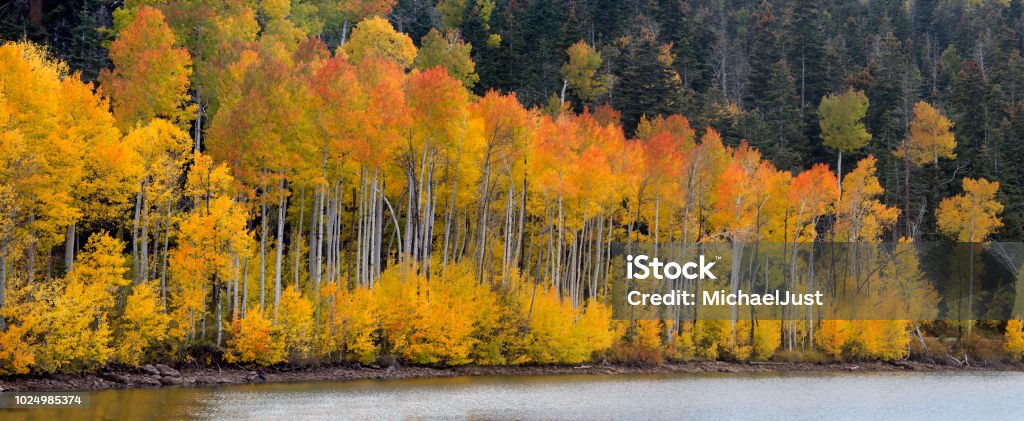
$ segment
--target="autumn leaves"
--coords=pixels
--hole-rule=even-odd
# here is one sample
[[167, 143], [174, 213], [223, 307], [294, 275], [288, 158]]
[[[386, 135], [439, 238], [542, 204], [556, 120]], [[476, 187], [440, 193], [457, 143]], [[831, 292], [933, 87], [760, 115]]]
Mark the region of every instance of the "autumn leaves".
[[[954, 159], [956, 142], [952, 129], [952, 122], [926, 101], [914, 104], [913, 115], [907, 135], [892, 153], [905, 161], [903, 184], [904, 190], [903, 217], [905, 230], [903, 236], [910, 238], [915, 236], [915, 222], [910, 212], [910, 187], [911, 167], [937, 166], [940, 159]], [[1000, 183], [983, 180], [964, 179], [963, 188], [969, 198], [959, 197], [943, 199], [936, 211], [940, 231], [958, 241], [969, 242], [981, 242], [1002, 224], [997, 221], [1003, 207], [994, 201]], [[861, 121], [867, 112], [868, 104], [866, 96], [860, 91], [850, 90], [841, 94], [825, 96], [820, 104], [819, 112], [824, 143], [838, 152], [837, 170], [842, 173], [842, 155], [862, 148], [872, 139]], [[961, 227], [950, 221], [964, 211], [963, 200], [968, 200], [981, 216], [980, 227]], [[895, 209], [885, 210], [878, 208], [877, 219], [865, 222], [882, 227], [892, 226], [899, 217], [900, 211]], [[858, 190], [876, 195], [884, 191], [877, 181], [860, 186]], [[865, 170], [874, 167], [876, 161], [869, 155]], [[858, 174], [854, 179], [862, 182], [866, 180], [863, 174]], [[854, 234], [851, 240], [871, 239]], [[969, 230], [970, 234], [964, 234], [963, 229]], [[974, 217], [968, 225], [976, 223]], [[961, 208], [958, 213], [952, 208]], [[845, 193], [845, 189], [841, 187], [841, 193]]]
[[[703, 321], [612, 323], [606, 303], [613, 242], [729, 243], [738, 256], [744, 243], [809, 243], [824, 234], [835, 240], [877, 242], [892, 231], [902, 212], [882, 202], [875, 158], [868, 156], [842, 172], [817, 163], [798, 173], [781, 170], [745, 142], [728, 143], [712, 128], [693, 128], [682, 115], [639, 116], [634, 138], [627, 139], [617, 111], [606, 105], [573, 113], [561, 98], [548, 110], [524, 108], [514, 94], [469, 92], [476, 80], [469, 46], [450, 33], [428, 32], [419, 47], [379, 15], [388, 2], [344, 2], [345, 41], [333, 50], [307, 35], [290, 1], [267, 1], [258, 14], [241, 3], [177, 2], [156, 8], [141, 6], [118, 11], [119, 38], [109, 46], [113, 68], [102, 73], [98, 92], [31, 44], [9, 43], [0, 48], [0, 320], [0, 371], [7, 373], [88, 371], [112, 362], [133, 365], [149, 360], [191, 361], [208, 348], [228, 362], [248, 364], [374, 362], [384, 355], [419, 364], [579, 363], [594, 358], [768, 358], [782, 344], [807, 343], [838, 352], [861, 343], [877, 344], [857, 356], [889, 358], [909, 340], [909, 324], [829, 324], [804, 313], [773, 322]], [[937, 214], [941, 231], [962, 241], [984, 241], [999, 224], [998, 183], [967, 179], [961, 196], [945, 199]], [[852, 91], [828, 97], [820, 106], [825, 143], [848, 156], [871, 139], [861, 121], [868, 105], [864, 95]], [[914, 166], [927, 166], [952, 155], [950, 124], [937, 110], [922, 102], [898, 155]], [[584, 101], [601, 97], [608, 85], [599, 73], [601, 54], [583, 42], [568, 49], [563, 85]], [[738, 290], [740, 274], [717, 274]]]
[[128, 131], [138, 123], [144, 124], [156, 118], [164, 119], [186, 131], [194, 118], [196, 105], [192, 104], [189, 92], [189, 79], [192, 73], [192, 60], [186, 49], [175, 45], [175, 36], [167, 25], [162, 13], [155, 8], [143, 7], [136, 12], [133, 20], [119, 35], [110, 48], [110, 58], [114, 70], [102, 70], [99, 77], [99, 83], [105, 96], [111, 99], [111, 107], [121, 130]]

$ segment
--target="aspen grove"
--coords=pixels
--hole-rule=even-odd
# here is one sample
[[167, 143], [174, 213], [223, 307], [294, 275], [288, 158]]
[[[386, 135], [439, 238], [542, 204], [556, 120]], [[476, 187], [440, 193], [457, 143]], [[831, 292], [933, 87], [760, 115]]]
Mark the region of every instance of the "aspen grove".
[[[850, 358], [896, 360], [953, 346], [975, 358], [1020, 359], [1024, 354], [1021, 321], [965, 323], [955, 346], [941, 337], [955, 329], [940, 322], [819, 320], [806, 314], [779, 321], [615, 321], [610, 317], [609, 283], [612, 243], [811, 243], [817, 241], [882, 242], [896, 232], [907, 243], [914, 238], [896, 225], [907, 206], [883, 204], [877, 157], [850, 154], [872, 139], [863, 125], [868, 100], [854, 88], [825, 97], [818, 112], [825, 146], [840, 152], [838, 162], [816, 163], [801, 171], [781, 170], [747, 142], [727, 143], [714, 127], [692, 127], [686, 116], [652, 110], [624, 129], [622, 115], [607, 103], [573, 109], [570, 98], [601, 99], [612, 81], [600, 71], [602, 55], [583, 40], [567, 49], [562, 91], [545, 107], [525, 107], [514, 92], [472, 93], [477, 77], [468, 45], [453, 33], [430, 32], [418, 46], [383, 17], [392, 2], [341, 2], [345, 34], [337, 48], [327, 48], [289, 1], [130, 2], [114, 13], [115, 38], [109, 45], [109, 65], [92, 84], [42, 47], [29, 41], [3, 43], [0, 53], [0, 374], [73, 373], [148, 363], [273, 365], [362, 364], [485, 365], [788, 359], [814, 361]], [[943, 198], [935, 212], [938, 228], [951, 239], [982, 244], [1002, 225], [998, 182], [964, 177], [961, 194]], [[955, 155], [951, 123], [931, 103], [917, 103], [906, 140], [890, 153], [917, 173]], [[916, 271], [916, 260], [900, 262]]]

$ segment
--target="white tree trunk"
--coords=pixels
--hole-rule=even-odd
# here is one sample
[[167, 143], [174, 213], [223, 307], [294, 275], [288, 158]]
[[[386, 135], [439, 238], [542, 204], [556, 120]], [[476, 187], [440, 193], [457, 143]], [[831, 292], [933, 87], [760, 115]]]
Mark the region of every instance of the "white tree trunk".
[[241, 313], [240, 317], [244, 318], [246, 314], [247, 310], [248, 298], [248, 286], [247, 263], [247, 256], [242, 258], [242, 292]]
[[322, 279], [323, 249], [324, 224], [325, 222], [324, 208], [326, 200], [326, 187], [323, 187], [320, 196], [320, 203], [318, 213], [318, 228], [316, 246], [316, 265], [315, 288], [319, 289]]
[[136, 284], [140, 281], [139, 256], [139, 248], [138, 241], [140, 220], [142, 205], [142, 197], [145, 186], [144, 180], [139, 182], [140, 189], [136, 196], [134, 217], [132, 233], [132, 248], [133, 270], [133, 279]]
[[267, 235], [267, 220], [268, 216], [267, 211], [267, 207], [264, 202], [261, 206], [261, 230], [260, 253], [260, 308], [265, 311], [265, 274], [266, 270], [265, 259], [265, 255]]
[[67, 227], [65, 243], [65, 254], [64, 259], [65, 273], [70, 272], [73, 268], [76, 240], [77, 237], [76, 232], [76, 223], [72, 223]]
[[277, 233], [276, 240], [277, 245], [276, 250], [275, 273], [275, 298], [274, 302], [275, 312], [275, 318], [278, 312], [281, 298], [283, 253], [284, 247], [284, 233], [287, 205], [287, 195], [285, 189], [285, 181], [282, 175], [279, 186], [280, 195], [278, 209]]
[[149, 279], [149, 275], [148, 271], [149, 267], [148, 233], [149, 223], [149, 209], [150, 205], [148, 199], [148, 195], [143, 194], [142, 208], [143, 214], [143, 220], [141, 228], [141, 233], [139, 241], [141, 249], [140, 254], [139, 268], [141, 273], [140, 277], [140, 281], [145, 281]]
[[301, 190], [300, 207], [300, 215], [298, 227], [294, 233], [294, 237], [292, 247], [294, 250], [294, 257], [293, 261], [294, 271], [294, 287], [297, 292], [299, 289], [299, 273], [302, 238], [302, 234], [304, 221], [305, 203], [305, 190], [303, 185]]

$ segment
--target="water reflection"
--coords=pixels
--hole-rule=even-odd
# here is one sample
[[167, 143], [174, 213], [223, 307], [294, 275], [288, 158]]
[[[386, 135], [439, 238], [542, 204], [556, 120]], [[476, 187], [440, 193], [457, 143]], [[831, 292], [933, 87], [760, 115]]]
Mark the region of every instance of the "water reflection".
[[719, 419], [723, 418], [794, 419], [1021, 419], [1024, 407], [1020, 392], [1024, 387], [1024, 373], [973, 372], [969, 373], [760, 373], [689, 375], [462, 377], [455, 378], [247, 385], [201, 388], [177, 388], [93, 391], [86, 409], [0, 410], [0, 419], [29, 420], [78, 419], [431, 419]]

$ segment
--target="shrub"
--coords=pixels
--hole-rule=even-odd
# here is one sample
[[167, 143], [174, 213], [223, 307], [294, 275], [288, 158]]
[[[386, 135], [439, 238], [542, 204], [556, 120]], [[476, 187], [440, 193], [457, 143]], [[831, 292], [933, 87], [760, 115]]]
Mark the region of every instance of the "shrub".
[[277, 317], [277, 322], [285, 348], [285, 353], [289, 362], [295, 363], [306, 360], [311, 356], [314, 334], [313, 316], [314, 310], [312, 302], [292, 287], [288, 287], [282, 294]]
[[156, 289], [148, 283], [143, 283], [134, 287], [131, 294], [127, 299], [124, 311], [117, 328], [116, 343], [116, 360], [124, 365], [137, 366], [146, 359], [147, 351], [167, 338], [170, 316], [164, 313]]
[[286, 356], [286, 344], [282, 339], [279, 329], [274, 326], [271, 320], [265, 317], [261, 308], [257, 306], [248, 310], [245, 316], [236, 320], [232, 325], [233, 337], [228, 341], [227, 352], [224, 357], [227, 362], [250, 363], [266, 366], [272, 365], [284, 361]]

